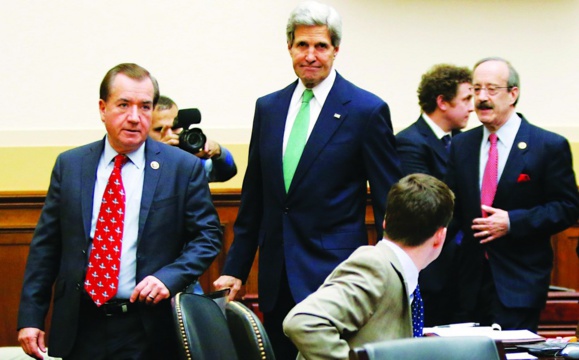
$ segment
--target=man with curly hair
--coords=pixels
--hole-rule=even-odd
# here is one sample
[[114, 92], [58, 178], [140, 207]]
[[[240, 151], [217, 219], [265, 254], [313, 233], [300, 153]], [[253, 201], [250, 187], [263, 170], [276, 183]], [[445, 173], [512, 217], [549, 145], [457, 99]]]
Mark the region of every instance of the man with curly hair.
[[[417, 91], [419, 102], [422, 112], [417, 121], [396, 135], [397, 149], [404, 174], [423, 173], [431, 175], [441, 180], [445, 177], [451, 138], [467, 125], [470, 113], [474, 110], [472, 98], [472, 73], [468, 68], [445, 64], [439, 64], [434, 66], [423, 75]], [[423, 271], [420, 274], [420, 285], [424, 300], [425, 314], [425, 326], [433, 326], [451, 322], [450, 316], [452, 309], [453, 294], [450, 268], [455, 250], [455, 241], [448, 241], [441, 256]]]
[[451, 138], [467, 125], [470, 113], [474, 110], [472, 98], [471, 72], [468, 68], [445, 64], [439, 64], [434, 66], [423, 75], [417, 91], [422, 114], [417, 121], [396, 135], [397, 147], [403, 170], [405, 174], [418, 173], [428, 174], [442, 180], [446, 172], [446, 166], [448, 155], [448, 150], [445, 146], [445, 135]]

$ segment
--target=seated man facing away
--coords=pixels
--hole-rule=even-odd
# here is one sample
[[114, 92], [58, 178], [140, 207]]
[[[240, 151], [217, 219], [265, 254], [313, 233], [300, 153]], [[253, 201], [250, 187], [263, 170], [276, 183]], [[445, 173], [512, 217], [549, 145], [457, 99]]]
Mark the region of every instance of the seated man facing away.
[[384, 238], [375, 246], [362, 246], [332, 272], [318, 290], [296, 305], [285, 318], [283, 326], [286, 334], [299, 349], [298, 359], [347, 359], [349, 350], [366, 343], [421, 335], [423, 316], [418, 286], [418, 273], [439, 256], [445, 240], [448, 224], [452, 216], [454, 204], [454, 194], [444, 183], [429, 175], [421, 174], [412, 174], [405, 177], [392, 187], [388, 195], [384, 225]]

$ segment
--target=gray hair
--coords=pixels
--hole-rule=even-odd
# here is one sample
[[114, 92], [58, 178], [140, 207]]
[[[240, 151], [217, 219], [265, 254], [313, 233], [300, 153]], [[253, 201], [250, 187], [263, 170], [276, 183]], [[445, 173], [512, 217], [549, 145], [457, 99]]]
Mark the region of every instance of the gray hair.
[[520, 97], [520, 82], [519, 75], [515, 68], [514, 68], [510, 62], [503, 58], [499, 57], [489, 57], [479, 60], [474, 66], [473, 71], [481, 64], [485, 62], [492, 61], [497, 61], [505, 63], [507, 65], [509, 72], [507, 83], [509, 90], [515, 87], [519, 88], [519, 95], [515, 101], [513, 105], [516, 105]]
[[339, 47], [342, 35], [342, 23], [341, 18], [337, 11], [332, 7], [315, 1], [305, 1], [298, 5], [291, 13], [287, 24], [286, 31], [287, 41], [288, 45], [292, 45], [294, 40], [294, 35], [296, 27], [301, 26], [327, 26], [333, 47]]

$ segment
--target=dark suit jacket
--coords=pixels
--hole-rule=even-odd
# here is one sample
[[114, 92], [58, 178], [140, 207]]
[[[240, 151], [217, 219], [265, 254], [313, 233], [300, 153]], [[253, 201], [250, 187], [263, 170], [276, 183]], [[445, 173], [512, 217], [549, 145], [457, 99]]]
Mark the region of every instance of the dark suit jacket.
[[[79, 306], [84, 288], [83, 282], [88, 261], [87, 250], [91, 244], [90, 233], [94, 190], [97, 166], [104, 147], [104, 140], [64, 152], [58, 158], [54, 167], [44, 207], [31, 244], [26, 268], [18, 319], [18, 328], [31, 327], [44, 329], [44, 321], [48, 310], [54, 283], [54, 305], [49, 348], [53, 356], [66, 356], [71, 350], [77, 333]], [[219, 220], [211, 199], [203, 167], [198, 159], [182, 150], [148, 139], [146, 143], [145, 154], [146, 163], [139, 220], [136, 283], [151, 274], [161, 280], [173, 295], [184, 288], [204, 272], [221, 249], [221, 233]], [[142, 320], [151, 342], [166, 346], [174, 333], [172, 323], [170, 300], [165, 300], [155, 306], [139, 306]], [[160, 166], [156, 170], [150, 165], [156, 161]]]
[[297, 81], [282, 90], [258, 99], [255, 112], [247, 169], [243, 183], [241, 205], [234, 229], [235, 239], [229, 251], [223, 273], [243, 280], [247, 278], [259, 245], [259, 297], [261, 311], [271, 311], [277, 297], [282, 271], [285, 265], [291, 290], [295, 301], [299, 302], [321, 285], [326, 276], [358, 247], [368, 243], [365, 221], [365, 210], [367, 198], [367, 180], [370, 184], [377, 231], [380, 237], [387, 194], [390, 188], [401, 176], [388, 105], [374, 95], [353, 85], [338, 74], [304, 150], [287, 195], [284, 186], [282, 160], [283, 132], [290, 102]]
[[[434, 176], [440, 180], [444, 180], [447, 170], [447, 165], [449, 154], [443, 143], [436, 135], [421, 115], [414, 123], [396, 135], [397, 149], [404, 174], [422, 173]], [[446, 314], [453, 310], [449, 297], [451, 297], [448, 287], [454, 272], [453, 268], [456, 249], [456, 244], [453, 239], [447, 239], [442, 252], [438, 258], [420, 272], [419, 282], [425, 305], [425, 318], [429, 326], [435, 322], [440, 326], [440, 321], [449, 322]], [[451, 133], [453, 137], [459, 134], [460, 130], [456, 130]]]
[[[442, 181], [445, 177], [448, 158], [448, 152], [445, 148], [442, 142], [435, 134], [423, 118], [420, 116], [417, 121], [405, 129], [399, 132], [396, 136], [397, 150], [404, 175], [416, 173], [422, 173], [431, 175]], [[452, 132], [453, 136], [461, 132], [457, 130]]]
[[471, 225], [474, 218], [481, 217], [479, 177], [479, 159], [483, 130], [481, 126], [457, 136], [453, 142], [449, 164], [447, 182], [456, 195], [455, 211], [454, 215], [464, 234], [460, 251], [462, 264], [458, 272], [462, 279], [459, 285], [459, 305], [468, 311], [475, 301], [480, 286], [482, 265], [486, 252], [498, 295], [505, 307], [541, 308], [545, 304], [553, 261], [553, 254], [550, 243], [550, 236], [565, 229], [577, 221], [579, 214], [579, 197], [573, 169], [570, 148], [566, 138], [532, 125], [519, 114], [522, 121], [497, 188], [493, 207], [508, 211], [510, 222], [510, 232], [504, 237], [482, 246], [473, 236]]

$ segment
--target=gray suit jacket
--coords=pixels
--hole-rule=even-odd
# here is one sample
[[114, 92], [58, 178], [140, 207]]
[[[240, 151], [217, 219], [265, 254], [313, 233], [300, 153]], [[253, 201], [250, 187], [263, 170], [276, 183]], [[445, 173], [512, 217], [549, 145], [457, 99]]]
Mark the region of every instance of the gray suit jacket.
[[298, 348], [300, 352], [297, 359], [347, 359], [349, 349], [371, 342], [408, 337], [412, 337], [411, 313], [407, 288], [402, 268], [397, 258], [384, 241], [379, 241], [376, 246], [364, 246], [359, 248], [345, 261], [338, 266], [328, 277], [320, 288], [294, 307], [286, 317], [284, 323], [284, 330]]
[[[25, 274], [18, 318], [18, 328], [31, 327], [43, 329], [54, 286], [54, 304], [49, 348], [51, 355], [66, 357], [75, 343], [79, 318], [79, 307], [84, 288], [83, 284], [88, 260], [87, 251], [91, 243], [90, 233], [94, 191], [97, 167], [106, 139], [61, 153], [56, 160], [44, 206], [30, 248]], [[145, 153], [146, 163], [139, 218], [136, 278], [137, 283], [149, 275], [153, 275], [163, 282], [172, 295], [184, 288], [204, 272], [221, 249], [221, 230], [219, 220], [211, 199], [203, 167], [196, 157], [181, 150], [149, 139], [146, 142]], [[140, 314], [150, 341], [166, 348], [174, 336], [170, 300], [165, 300], [155, 306], [139, 306]]]

